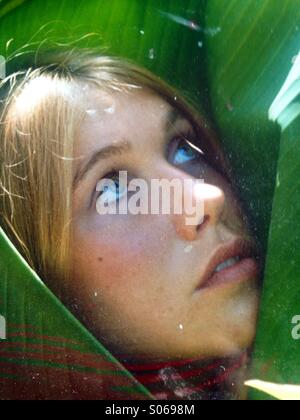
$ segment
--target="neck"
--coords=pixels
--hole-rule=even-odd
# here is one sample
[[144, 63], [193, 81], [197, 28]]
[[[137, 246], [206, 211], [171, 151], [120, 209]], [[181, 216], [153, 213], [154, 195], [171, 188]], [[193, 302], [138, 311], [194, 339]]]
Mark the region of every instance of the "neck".
[[247, 354], [244, 353], [237, 356], [229, 358], [207, 360], [199, 359], [192, 359], [176, 361], [163, 361], [147, 363], [144, 360], [136, 358], [132, 361], [125, 357], [121, 358], [125, 367], [153, 394], [156, 399], [167, 400], [213, 400], [218, 399], [222, 400], [243, 399], [243, 383], [247, 368], [248, 360]]

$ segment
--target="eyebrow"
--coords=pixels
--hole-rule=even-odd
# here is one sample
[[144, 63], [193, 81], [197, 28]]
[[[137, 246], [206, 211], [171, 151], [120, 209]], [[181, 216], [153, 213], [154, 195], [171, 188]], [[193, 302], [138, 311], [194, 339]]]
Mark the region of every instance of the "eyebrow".
[[[75, 191], [79, 184], [84, 180], [87, 175], [93, 168], [97, 164], [101, 161], [110, 158], [114, 156], [121, 155], [129, 152], [132, 148], [132, 144], [127, 140], [124, 140], [120, 142], [112, 145], [109, 145], [95, 152], [81, 169], [78, 170], [73, 180], [73, 191]], [[178, 119], [184, 118], [178, 110], [173, 107], [166, 115], [165, 127], [165, 131], [168, 132], [172, 127]]]
[[131, 150], [132, 146], [131, 143], [125, 140], [125, 141], [112, 145], [107, 146], [95, 152], [85, 165], [76, 174], [73, 181], [73, 191], [77, 188], [80, 182], [82, 182], [87, 175], [92, 169], [92, 168], [102, 160], [110, 158], [117, 155], [121, 155]]

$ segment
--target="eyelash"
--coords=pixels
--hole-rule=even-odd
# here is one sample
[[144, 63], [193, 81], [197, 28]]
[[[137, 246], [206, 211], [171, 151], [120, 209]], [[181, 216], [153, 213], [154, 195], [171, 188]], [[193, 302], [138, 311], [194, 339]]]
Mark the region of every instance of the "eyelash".
[[[167, 159], [169, 162], [169, 155], [177, 151], [181, 143], [183, 143], [189, 147], [189, 149], [195, 153], [195, 158], [190, 159], [185, 162], [178, 163], [174, 165], [178, 166], [183, 165], [188, 162], [193, 161], [203, 160], [203, 158], [206, 154], [201, 149], [201, 153], [192, 147], [190, 144], [195, 145], [199, 150], [199, 147], [195, 144], [197, 143], [196, 138], [196, 134], [190, 129], [184, 133], [176, 134], [168, 144], [166, 149]], [[107, 173], [102, 179], [114, 180], [114, 178], [119, 179], [119, 173], [121, 169], [116, 169], [115, 167], [110, 169]], [[103, 193], [97, 193], [96, 200], [100, 198]], [[197, 153], [200, 156], [196, 156]]]

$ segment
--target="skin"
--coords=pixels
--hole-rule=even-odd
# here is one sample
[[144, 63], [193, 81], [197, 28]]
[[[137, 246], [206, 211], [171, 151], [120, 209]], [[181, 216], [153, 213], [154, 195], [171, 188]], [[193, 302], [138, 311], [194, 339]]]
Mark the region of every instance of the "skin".
[[[99, 162], [78, 185], [73, 195], [73, 234], [72, 241], [73, 279], [66, 294], [71, 298], [69, 304], [80, 318], [99, 339], [115, 354], [125, 354], [130, 357], [140, 357], [149, 360], [223, 357], [238, 354], [251, 346], [254, 338], [258, 304], [258, 285], [256, 279], [238, 284], [203, 290], [196, 290], [209, 262], [219, 247], [239, 237], [250, 238], [246, 223], [232, 188], [223, 176], [205, 160], [188, 162], [181, 165], [175, 164], [172, 153], [166, 154], [167, 144], [176, 145], [176, 136], [191, 127], [190, 122], [182, 117], [166, 129], [166, 117], [172, 106], [156, 95], [146, 90], [137, 90], [130, 93], [105, 93], [94, 88], [86, 90], [80, 104], [86, 111], [74, 145], [75, 157], [79, 158], [74, 168], [75, 174], [93, 153], [102, 147], [124, 141], [132, 143], [132, 150]], [[128, 171], [128, 177], [142, 178], [149, 182], [154, 178], [165, 179], [195, 179], [203, 176], [206, 186], [213, 186], [215, 195], [209, 194], [209, 189], [203, 191], [204, 196], [206, 221], [201, 227], [185, 225], [185, 215], [99, 215], [96, 210], [97, 194], [96, 185], [112, 168]], [[192, 187], [186, 194], [194, 194]]]

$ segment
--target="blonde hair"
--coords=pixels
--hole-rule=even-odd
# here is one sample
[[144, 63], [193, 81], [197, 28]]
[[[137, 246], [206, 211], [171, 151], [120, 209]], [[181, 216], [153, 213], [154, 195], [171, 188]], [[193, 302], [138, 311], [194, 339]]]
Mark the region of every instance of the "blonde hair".
[[[35, 58], [34, 63], [6, 78], [0, 86], [5, 93], [2, 102], [0, 133], [0, 223], [12, 241], [31, 266], [47, 283], [56, 288], [58, 280], [68, 281], [71, 273], [70, 249], [72, 210], [73, 144], [81, 118], [73, 87], [77, 83], [92, 84], [105, 91], [127, 91], [139, 87], [146, 87], [161, 96], [192, 119], [195, 125], [204, 127], [204, 123], [196, 120], [200, 117], [194, 110], [175, 90], [149, 72], [125, 60], [104, 55], [94, 50], [89, 49], [45, 53]], [[213, 149], [217, 157], [219, 148], [215, 142]]]

